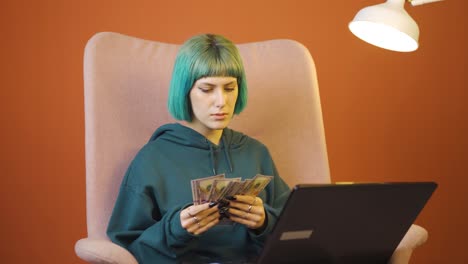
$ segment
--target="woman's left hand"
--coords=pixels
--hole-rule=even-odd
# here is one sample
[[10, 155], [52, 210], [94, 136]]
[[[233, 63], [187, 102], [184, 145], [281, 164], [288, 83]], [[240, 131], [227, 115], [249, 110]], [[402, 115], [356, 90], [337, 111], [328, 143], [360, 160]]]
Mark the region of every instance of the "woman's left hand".
[[246, 225], [249, 229], [257, 229], [263, 226], [265, 221], [265, 211], [262, 199], [258, 197], [246, 195], [236, 195], [234, 200], [229, 201], [229, 218], [233, 221], [242, 224]]

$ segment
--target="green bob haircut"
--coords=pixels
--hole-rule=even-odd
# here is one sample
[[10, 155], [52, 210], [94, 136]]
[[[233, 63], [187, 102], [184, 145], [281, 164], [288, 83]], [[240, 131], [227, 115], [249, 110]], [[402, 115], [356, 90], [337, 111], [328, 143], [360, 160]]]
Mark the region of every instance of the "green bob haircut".
[[247, 102], [247, 87], [245, 73], [241, 57], [237, 48], [234, 43], [222, 36], [211, 34], [201, 34], [193, 37], [186, 41], [180, 48], [176, 58], [169, 89], [168, 104], [168, 108], [171, 115], [178, 120], [192, 121], [192, 111], [189, 96], [190, 91], [197, 80], [206, 77], [233, 77], [237, 79], [238, 89], [238, 95], [234, 111], [235, 114], [240, 114], [245, 107]]

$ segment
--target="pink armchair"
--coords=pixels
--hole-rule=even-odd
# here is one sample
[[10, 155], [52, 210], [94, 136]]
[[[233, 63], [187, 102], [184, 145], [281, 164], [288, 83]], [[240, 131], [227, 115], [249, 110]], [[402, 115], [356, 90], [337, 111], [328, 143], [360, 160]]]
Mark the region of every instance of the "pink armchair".
[[[150, 41], [115, 33], [105, 32], [96, 34], [87, 43], [84, 59], [85, 119], [87, 223], [88, 236], [76, 242], [75, 253], [82, 259], [91, 263], [137, 263], [136, 259], [126, 250], [111, 242], [106, 235], [107, 226], [124, 172], [139, 148], [144, 145], [156, 127], [168, 122], [174, 122], [166, 110], [167, 91], [174, 61], [179, 45]], [[300, 183], [329, 183], [330, 177], [316, 71], [311, 55], [303, 45], [291, 40], [273, 40], [238, 45], [245, 65], [249, 91], [248, 106], [242, 114], [234, 119], [232, 127], [262, 141], [269, 147], [281, 175], [290, 186]], [[408, 263], [413, 249], [425, 242], [428, 233], [421, 227], [413, 225], [394, 253], [391, 263], [400, 264]]]

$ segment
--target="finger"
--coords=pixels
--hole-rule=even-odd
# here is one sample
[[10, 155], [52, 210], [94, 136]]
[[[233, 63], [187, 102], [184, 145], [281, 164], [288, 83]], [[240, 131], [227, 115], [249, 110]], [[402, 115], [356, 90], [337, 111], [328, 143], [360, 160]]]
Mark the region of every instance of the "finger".
[[200, 234], [206, 231], [210, 228], [217, 224], [219, 221], [219, 217], [220, 217], [219, 213], [216, 212], [203, 220], [200, 224], [199, 228], [196, 231], [195, 229], [195, 234]]
[[209, 223], [214, 221], [214, 220], [219, 218], [220, 216], [218, 210], [215, 211], [215, 212], [211, 214], [206, 217], [201, 221], [200, 221], [203, 226], [207, 225]]
[[219, 213], [216, 212], [208, 217], [198, 222], [193, 223], [191, 224], [186, 228], [188, 232], [195, 234], [199, 234], [204, 232], [219, 222]]
[[239, 210], [232, 208], [230, 208], [228, 212], [233, 216], [235, 217], [244, 219], [250, 221], [256, 222], [260, 221], [263, 217], [262, 215], [254, 214]]
[[205, 217], [210, 215], [218, 211], [218, 208], [216, 207], [212, 207], [214, 208], [209, 208], [205, 210], [198, 213], [197, 215], [199, 215], [201, 217]]
[[[206, 210], [199, 213], [188, 218], [183, 219], [181, 222], [182, 227], [188, 230], [188, 231], [192, 231], [197, 228], [198, 228], [208, 222], [215, 218], [219, 218], [219, 214], [217, 208], [210, 208]], [[208, 218], [208, 220], [204, 220]]]
[[200, 223], [200, 219], [196, 216], [192, 216], [194, 217], [186, 218], [185, 218], [181, 220], [181, 224], [183, 228], [187, 229], [193, 225], [198, 223], [199, 221]]
[[254, 206], [259, 206], [263, 207], [263, 201], [260, 197], [248, 195], [236, 195], [234, 201], [237, 202], [243, 203]]
[[202, 211], [203, 211], [209, 208], [209, 203], [203, 203], [205, 204], [195, 205], [189, 206], [189, 207], [185, 209], [188, 213], [192, 215], [196, 215]]
[[194, 231], [194, 235], [198, 235], [203, 233], [205, 232], [214, 226], [219, 222], [219, 218], [220, 217], [216, 218], [212, 221], [210, 222], [206, 225]]
[[230, 208], [233, 210], [229, 212], [233, 214], [229, 217], [232, 221], [245, 225], [249, 228], [254, 229], [261, 227], [264, 223], [265, 219], [265, 215], [264, 214], [260, 215], [252, 214], [246, 212]]
[[234, 202], [230, 202], [230, 206], [231, 208], [235, 208], [243, 211], [252, 213], [253, 214], [262, 214], [263, 210], [264, 212], [263, 204], [261, 205], [257, 205], [253, 206], [245, 203]]
[[250, 228], [253, 229], [257, 228], [261, 226], [258, 222], [244, 218], [231, 215], [230, 220], [232, 220], [234, 222], [245, 225]]
[[[193, 205], [186, 208], [181, 212], [182, 217], [185, 219], [191, 219], [196, 216], [196, 217], [200, 217], [199, 218], [212, 213], [217, 210], [215, 209], [217, 208], [210, 208], [208, 203], [204, 203], [206, 204], [197, 205]], [[207, 213], [200, 215], [201, 212], [207, 211], [207, 209], [212, 209], [207, 212]]]
[[255, 197], [257, 196], [247, 195], [236, 195], [235, 197], [235, 201], [238, 202], [249, 204], [253, 204], [258, 205], [259, 201], [257, 201], [262, 199]]
[[197, 223], [191, 223], [186, 229], [188, 232], [194, 234], [194, 232], [198, 229], [202, 228], [202, 224], [201, 226], [200, 222], [195, 222]]

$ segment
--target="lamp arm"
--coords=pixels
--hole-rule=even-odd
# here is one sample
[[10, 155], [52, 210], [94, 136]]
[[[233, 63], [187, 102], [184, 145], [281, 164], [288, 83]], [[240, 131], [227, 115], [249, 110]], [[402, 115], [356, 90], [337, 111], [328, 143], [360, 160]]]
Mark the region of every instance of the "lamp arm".
[[416, 6], [430, 3], [435, 2], [444, 1], [442, 0], [408, 0], [408, 2], [410, 2], [412, 6]]

